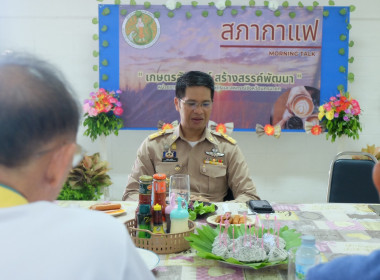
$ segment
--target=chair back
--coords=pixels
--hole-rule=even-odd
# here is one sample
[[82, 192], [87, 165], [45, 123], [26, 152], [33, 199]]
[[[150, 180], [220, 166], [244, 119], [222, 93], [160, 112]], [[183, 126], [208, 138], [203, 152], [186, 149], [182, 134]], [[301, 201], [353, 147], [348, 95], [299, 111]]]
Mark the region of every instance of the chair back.
[[[328, 202], [343, 203], [379, 203], [379, 195], [372, 179], [372, 171], [374, 166], [377, 162], [377, 159], [371, 154], [363, 152], [343, 152], [338, 154], [333, 160], [330, 166], [327, 200]], [[366, 156], [369, 160], [361, 160], [349, 158], [342, 158], [349, 156], [354, 156], [352, 155]]]

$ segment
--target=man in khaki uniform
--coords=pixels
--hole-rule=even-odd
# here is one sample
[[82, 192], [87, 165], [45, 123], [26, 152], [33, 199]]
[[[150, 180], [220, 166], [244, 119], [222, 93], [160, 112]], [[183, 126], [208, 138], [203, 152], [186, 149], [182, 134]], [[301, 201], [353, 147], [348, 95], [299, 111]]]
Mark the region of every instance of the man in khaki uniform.
[[169, 177], [174, 174], [190, 174], [190, 194], [197, 196], [199, 200], [222, 201], [227, 194], [229, 187], [236, 201], [244, 202], [251, 199], [258, 199], [255, 186], [249, 176], [249, 171], [243, 155], [236, 143], [236, 141], [227, 135], [208, 130], [207, 125], [212, 109], [212, 104], [214, 93], [214, 83], [212, 77], [205, 73], [197, 71], [189, 71], [179, 78], [176, 85], [176, 95], [174, 102], [176, 109], [180, 114], [181, 121], [179, 126], [172, 129], [162, 130], [151, 135], [143, 142], [138, 151], [136, 160], [125, 191], [122, 200], [131, 199], [138, 200], [139, 178], [142, 174], [151, 175], [158, 173], [164, 173]]

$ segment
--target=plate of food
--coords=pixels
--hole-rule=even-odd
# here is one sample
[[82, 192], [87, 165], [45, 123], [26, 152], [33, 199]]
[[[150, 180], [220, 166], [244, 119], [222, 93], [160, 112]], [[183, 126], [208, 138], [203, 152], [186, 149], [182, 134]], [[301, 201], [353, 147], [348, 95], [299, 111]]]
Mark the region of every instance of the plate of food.
[[259, 228], [248, 231], [244, 224], [231, 227], [225, 232], [218, 227], [214, 228], [208, 225], [202, 227], [197, 229], [197, 233], [184, 238], [189, 242], [191, 247], [196, 249], [198, 256], [207, 259], [213, 259], [230, 265], [257, 269], [269, 266], [284, 264], [288, 263], [287, 254], [287, 250], [293, 247], [299, 246], [301, 242], [301, 234], [294, 229], [291, 229], [287, 226], [274, 230], [270, 228], [263, 229]]
[[199, 201], [195, 200], [196, 201], [191, 200], [188, 205], [189, 217], [190, 220], [193, 220], [206, 217], [206, 216], [216, 212], [218, 208], [216, 205], [210, 202]]
[[[225, 225], [225, 221], [228, 220], [229, 224], [234, 225], [238, 225], [245, 224], [245, 220], [246, 218], [246, 223], [247, 225], [251, 225], [255, 224], [255, 221], [250, 216], [246, 216], [238, 214], [233, 214], [229, 215], [225, 214], [223, 215], [214, 215], [210, 216], [206, 219], [207, 223], [208, 223], [212, 225], [219, 226], [220, 224], [223, 226]], [[222, 223], [221, 221], [222, 218]]]
[[151, 251], [144, 249], [140, 248], [136, 248], [140, 256], [150, 270], [152, 270], [157, 267], [160, 261], [160, 259], [157, 254]]
[[118, 216], [123, 214], [127, 212], [125, 210], [121, 208], [121, 204], [119, 203], [103, 202], [105, 203], [98, 203], [90, 206], [89, 209], [99, 211], [113, 216]]

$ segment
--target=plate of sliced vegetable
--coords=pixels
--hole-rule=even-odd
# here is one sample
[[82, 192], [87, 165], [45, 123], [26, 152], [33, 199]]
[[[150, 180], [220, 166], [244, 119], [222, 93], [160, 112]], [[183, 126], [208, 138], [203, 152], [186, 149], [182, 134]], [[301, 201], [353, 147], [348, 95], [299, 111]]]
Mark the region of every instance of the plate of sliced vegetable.
[[215, 213], [218, 208], [214, 203], [199, 201], [190, 201], [188, 207], [189, 214], [189, 218], [190, 220], [194, 220], [208, 216], [210, 214]]

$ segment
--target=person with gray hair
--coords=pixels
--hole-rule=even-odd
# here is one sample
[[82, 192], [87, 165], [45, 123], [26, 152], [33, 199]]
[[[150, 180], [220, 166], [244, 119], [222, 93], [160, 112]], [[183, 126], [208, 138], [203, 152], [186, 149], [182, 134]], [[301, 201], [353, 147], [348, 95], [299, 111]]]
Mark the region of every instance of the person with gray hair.
[[0, 263], [1, 279], [150, 279], [155, 279], [139, 256], [123, 224], [105, 214], [83, 209], [63, 208], [53, 203], [60, 191], [68, 173], [72, 167], [73, 158], [78, 148], [76, 138], [81, 112], [73, 93], [61, 73], [48, 63], [29, 55], [9, 53], [0, 57], [0, 245], [2, 257]]

